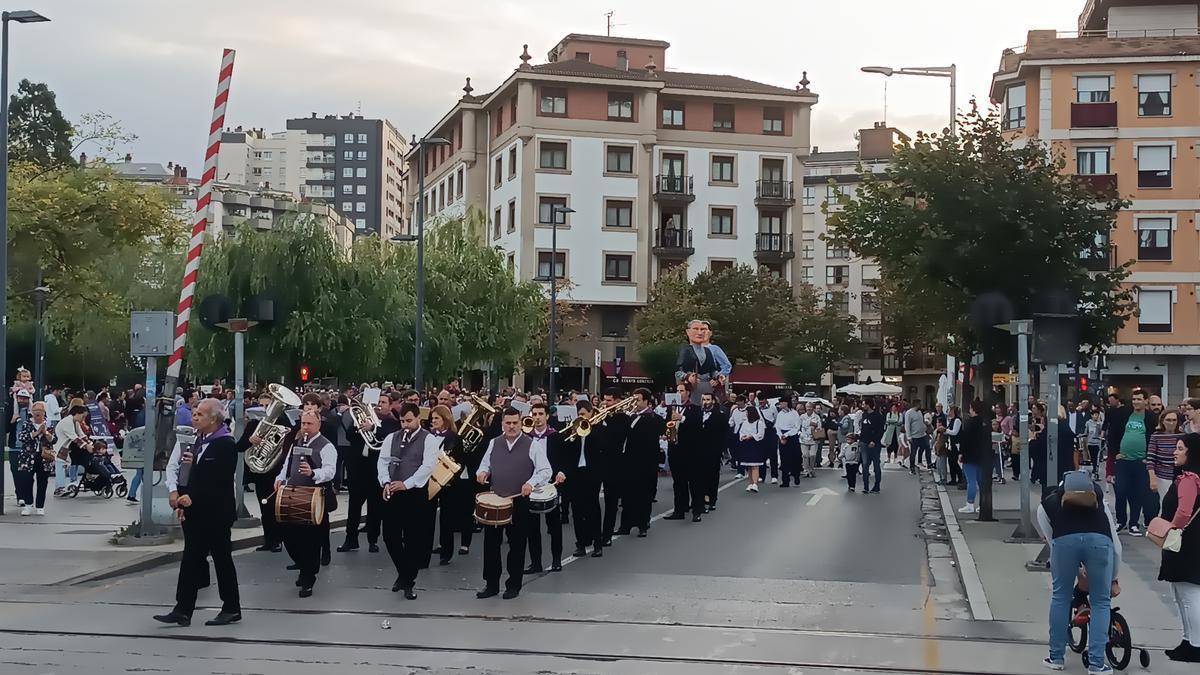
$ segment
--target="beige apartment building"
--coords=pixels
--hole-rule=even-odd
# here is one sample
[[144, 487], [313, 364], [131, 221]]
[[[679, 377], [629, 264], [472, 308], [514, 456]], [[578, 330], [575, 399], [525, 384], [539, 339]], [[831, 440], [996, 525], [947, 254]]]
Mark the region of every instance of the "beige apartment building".
[[[564, 296], [582, 309], [587, 324], [582, 334], [562, 345], [571, 357], [560, 367], [561, 388], [602, 386], [611, 383], [616, 360], [622, 361], [621, 383], [643, 382], [632, 325], [635, 310], [646, 302], [650, 288], [663, 271], [684, 264], [691, 274], [744, 263], [763, 267], [798, 284], [802, 279], [796, 252], [804, 214], [795, 194], [809, 153], [809, 109], [818, 101], [805, 76], [794, 87], [779, 87], [732, 76], [684, 72], [668, 59], [669, 43], [657, 40], [569, 34], [550, 50], [545, 63], [535, 63], [526, 48], [508, 77], [488, 93], [477, 92], [468, 79], [463, 96], [425, 134], [450, 141], [426, 148], [424, 204], [430, 225], [476, 208], [488, 216], [487, 241], [503, 252], [513, 273], [523, 279], [548, 279], [551, 273], [570, 286]], [[777, 369], [765, 363], [738, 367], [733, 379], [747, 385], [782, 385]], [[552, 254], [551, 226], [557, 214], [563, 221], [557, 228], [557, 255]], [[417, 200], [417, 170], [410, 171], [408, 195]], [[419, 166], [415, 149], [407, 155], [411, 167]]]
[[1134, 261], [1128, 282], [1134, 291], [1139, 313], [1124, 326], [1109, 352], [1104, 383], [1126, 393], [1135, 386], [1163, 395], [1169, 403], [1200, 394], [1200, 238], [1196, 216], [1200, 206], [1200, 9], [1198, 0], [1088, 0], [1080, 17], [1077, 33], [1031, 30], [1023, 47], [1005, 50], [992, 82], [991, 99], [1002, 107], [1004, 124], [1016, 142], [1037, 138], [1065, 157], [1067, 169], [1098, 185], [1113, 186], [1133, 205], [1113, 223], [1108, 258], [1087, 260], [1099, 268]]

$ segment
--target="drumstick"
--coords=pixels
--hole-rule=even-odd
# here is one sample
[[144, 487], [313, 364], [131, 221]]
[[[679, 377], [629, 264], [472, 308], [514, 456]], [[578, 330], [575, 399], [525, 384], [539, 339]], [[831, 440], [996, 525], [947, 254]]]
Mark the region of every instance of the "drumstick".
[[268, 504], [271, 499], [274, 495], [278, 493], [278, 488], [266, 497], [260, 500], [261, 504], [265, 505]]

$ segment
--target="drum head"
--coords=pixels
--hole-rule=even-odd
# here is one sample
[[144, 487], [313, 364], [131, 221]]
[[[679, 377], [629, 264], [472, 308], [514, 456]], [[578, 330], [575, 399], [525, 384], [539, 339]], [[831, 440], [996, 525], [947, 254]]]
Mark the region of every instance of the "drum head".
[[296, 393], [284, 386], [276, 383], [272, 383], [268, 385], [268, 390], [273, 397], [289, 407], [300, 407], [302, 404], [302, 400]]
[[558, 495], [556, 486], [552, 484], [548, 484], [534, 490], [531, 495], [531, 499], [538, 501], [550, 501], [555, 499]]
[[475, 501], [479, 504], [491, 507], [503, 507], [512, 503], [511, 499], [500, 496], [492, 491], [478, 494]]

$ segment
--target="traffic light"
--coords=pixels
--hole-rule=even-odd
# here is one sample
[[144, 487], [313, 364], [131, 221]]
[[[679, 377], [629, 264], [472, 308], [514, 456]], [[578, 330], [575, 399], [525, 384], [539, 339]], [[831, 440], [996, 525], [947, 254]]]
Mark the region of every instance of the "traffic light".
[[310, 368], [306, 365], [302, 365], [299, 371], [300, 383], [308, 383], [310, 379]]
[[1080, 376], [1079, 381], [1079, 387], [1081, 393], [1087, 393], [1089, 390], [1089, 378], [1086, 376]]

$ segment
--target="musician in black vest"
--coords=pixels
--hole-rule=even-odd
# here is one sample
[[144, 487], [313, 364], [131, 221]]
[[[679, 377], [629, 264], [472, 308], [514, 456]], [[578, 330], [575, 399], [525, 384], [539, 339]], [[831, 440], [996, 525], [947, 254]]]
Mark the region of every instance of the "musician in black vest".
[[170, 506], [175, 510], [184, 534], [184, 547], [177, 584], [175, 607], [168, 613], [152, 617], [157, 621], [188, 626], [195, 607], [198, 591], [209, 584], [207, 557], [212, 556], [222, 603], [221, 612], [205, 625], [224, 625], [241, 620], [240, 601], [236, 571], [232, 558], [231, 529], [236, 518], [234, 480], [238, 456], [235, 441], [224, 424], [224, 413], [218, 400], [210, 399], [201, 402], [193, 412], [193, 425], [199, 437], [186, 454], [177, 442], [167, 466], [166, 479]]
[[[603, 546], [601, 511], [599, 497], [603, 472], [603, 457], [594, 435], [577, 436], [569, 441], [564, 439], [569, 432], [565, 432], [561, 444], [561, 464], [571, 489], [568, 495], [574, 506], [574, 530], [576, 539], [575, 558], [587, 555], [586, 546], [593, 546], [592, 557], [601, 557]], [[585, 398], [577, 401], [578, 418], [589, 419], [593, 416], [593, 406]]]
[[[301, 414], [299, 432], [276, 479], [275, 488], [278, 492], [283, 486], [325, 487], [331, 484], [336, 468], [337, 459], [336, 448], [320, 434], [321, 416], [316, 410], [306, 410]], [[322, 526], [306, 523], [283, 523], [282, 528], [284, 546], [299, 572], [296, 585], [300, 587], [299, 597], [310, 597], [315, 583], [317, 574], [321, 566], [323, 531]], [[328, 522], [333, 490], [325, 490], [326, 513], [323, 520]]]
[[[626, 491], [627, 478], [625, 470], [624, 450], [630, 419], [623, 411], [607, 416], [600, 424], [592, 427], [592, 431], [603, 455], [603, 460], [600, 464], [602, 471], [602, 483], [604, 507], [602, 527], [602, 546], [610, 546], [616, 525], [617, 515]], [[616, 390], [610, 389], [603, 394], [602, 407], [609, 407], [619, 402], [619, 396]]]
[[653, 498], [656, 491], [660, 440], [665, 431], [665, 420], [653, 411], [654, 397], [648, 389], [640, 388], [634, 391], [635, 405], [631, 415], [623, 454], [625, 479], [626, 483], [622, 498], [621, 528], [618, 533], [629, 534], [634, 527], [638, 529], [638, 537], [646, 537], [649, 531]]
[[492, 440], [476, 474], [480, 485], [489, 485], [498, 496], [511, 498], [513, 502], [512, 522], [505, 526], [484, 526], [484, 575], [485, 587], [475, 595], [481, 599], [498, 595], [502, 571], [501, 558], [502, 538], [507, 535], [509, 546], [507, 561], [508, 577], [503, 599], [517, 598], [522, 587], [526, 532], [528, 521], [528, 498], [534, 489], [548, 483], [553, 475], [543, 444], [534, 444], [531, 438], [521, 432], [521, 412], [507, 407], [502, 414], [502, 435]]
[[[674, 501], [674, 510], [667, 520], [683, 520], [690, 507], [693, 522], [700, 522], [704, 511], [705, 495], [704, 480], [707, 458], [703, 441], [703, 412], [701, 406], [686, 403], [680, 412], [680, 418], [676, 422], [678, 426], [677, 442], [669, 450], [669, 464], [673, 483]], [[684, 400], [690, 401], [690, 396], [684, 392]]]
[[[270, 496], [279, 467], [277, 463], [264, 473], [260, 474], [251, 471], [247, 466], [244, 470], [245, 480], [254, 486], [254, 494], [259, 497], [260, 519], [264, 535], [263, 544], [258, 547], [256, 551], [278, 552], [282, 551], [282, 536], [274, 515], [274, 503], [271, 499], [264, 504], [261, 498]], [[258, 405], [246, 410], [247, 422], [244, 430], [236, 445], [239, 456], [244, 457], [244, 453], [253, 445], [252, 439], [256, 438], [256, 432], [263, 415], [274, 399], [264, 389], [258, 396]]]
[[417, 571], [427, 564], [429, 556], [428, 532], [431, 509], [428, 498], [427, 484], [442, 444], [440, 438], [429, 433], [421, 424], [419, 406], [405, 402], [399, 409], [400, 430], [390, 434], [384, 439], [376, 470], [377, 480], [382, 489], [382, 498], [386, 502], [383, 520], [383, 539], [398, 574], [392, 588], [393, 592], [404, 591], [404, 596], [410, 600], [417, 598], [414, 588]]
[[390, 404], [387, 398], [381, 396], [376, 405], [375, 411], [380, 420], [380, 427], [361, 430], [354, 427], [353, 419], [348, 410], [343, 413], [342, 425], [349, 423], [350, 427], [346, 432], [351, 448], [346, 458], [349, 487], [349, 503], [346, 519], [345, 542], [337, 548], [338, 553], [359, 550], [358, 533], [364, 504], [366, 508], [366, 536], [371, 554], [379, 551], [378, 540], [380, 533], [383, 509], [382, 492], [379, 488], [377, 469], [380, 451], [367, 446], [363, 436], [364, 432], [379, 441], [400, 427], [390, 412]]
[[[555, 486], [560, 490], [559, 495], [562, 500], [561, 487], [566, 479], [563, 462], [562, 435], [549, 425], [548, 407], [544, 402], [536, 401], [531, 406], [530, 415], [533, 420], [533, 428], [529, 435], [536, 444], [541, 444], [551, 466]], [[523, 573], [528, 574], [540, 573], [544, 571], [542, 560], [542, 538], [540, 532], [542, 514], [531, 513], [527, 535], [530, 565]], [[550, 538], [551, 558], [551, 571], [560, 571], [563, 546], [560, 502], [560, 506], [544, 514], [548, 534]]]

